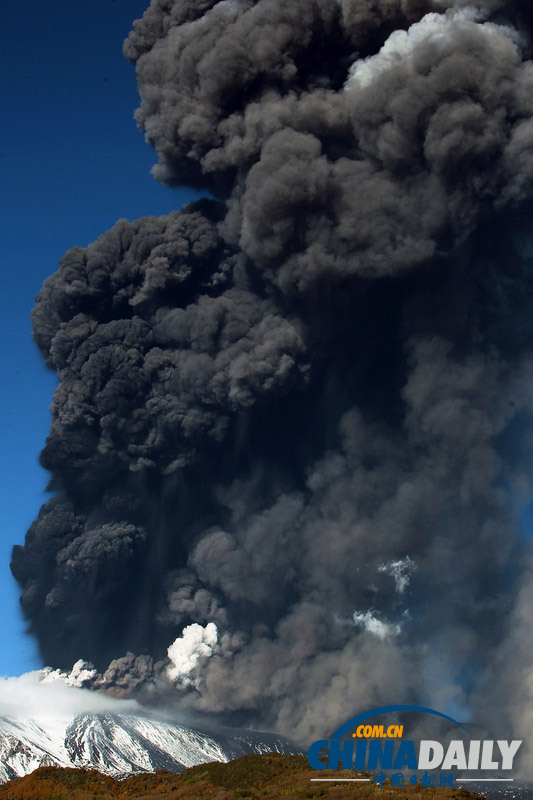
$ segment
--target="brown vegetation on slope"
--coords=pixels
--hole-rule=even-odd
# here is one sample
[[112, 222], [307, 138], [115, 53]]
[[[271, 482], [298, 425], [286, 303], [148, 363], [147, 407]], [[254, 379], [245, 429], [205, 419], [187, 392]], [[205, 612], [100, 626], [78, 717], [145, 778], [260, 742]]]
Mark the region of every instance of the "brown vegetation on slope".
[[[49, 767], [40, 768], [30, 775], [12, 781], [0, 787], [0, 800], [113, 800], [133, 798], [137, 800], [243, 800], [275, 800], [289, 797], [313, 800], [389, 800], [393, 798], [452, 800], [474, 800], [480, 796], [462, 789], [423, 789], [409, 786], [403, 789], [394, 789], [387, 785], [382, 790], [375, 784], [313, 784], [310, 779], [318, 775], [302, 756], [254, 755], [245, 756], [227, 764], [216, 762], [193, 767], [178, 775], [165, 772], [137, 775], [119, 782], [94, 770], [65, 769]], [[321, 773], [321, 777], [349, 777], [355, 775], [352, 771], [328, 772]]]

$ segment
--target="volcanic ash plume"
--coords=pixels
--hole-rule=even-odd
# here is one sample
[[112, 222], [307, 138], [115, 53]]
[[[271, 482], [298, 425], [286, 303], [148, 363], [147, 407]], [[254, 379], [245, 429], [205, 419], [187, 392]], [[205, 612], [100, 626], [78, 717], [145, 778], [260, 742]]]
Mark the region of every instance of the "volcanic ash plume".
[[52, 427], [41, 457], [55, 491], [13, 556], [12, 570], [23, 588], [22, 605], [47, 665], [67, 670], [82, 657], [95, 667], [77, 666], [93, 688], [146, 696], [308, 740], [328, 733], [352, 712], [389, 702], [419, 703], [523, 731], [531, 692], [530, 561], [531, 445], [533, 441], [533, 245], [529, 233], [533, 194], [533, 67], [530, 36], [533, 22], [526, 3], [329, 0], [154, 0], [125, 43], [125, 55], [136, 65], [141, 103], [136, 119], [158, 154], [157, 179], [208, 190], [210, 198], [164, 217], [119, 222], [91, 246], [69, 250], [38, 296], [33, 315], [35, 340], [60, 382], [52, 404]]

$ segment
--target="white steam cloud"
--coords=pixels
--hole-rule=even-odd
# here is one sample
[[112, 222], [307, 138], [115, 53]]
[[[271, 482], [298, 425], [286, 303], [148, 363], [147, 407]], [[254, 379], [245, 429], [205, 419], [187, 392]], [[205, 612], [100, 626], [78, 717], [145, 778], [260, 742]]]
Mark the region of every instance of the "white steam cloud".
[[416, 569], [416, 565], [411, 558], [408, 556], [403, 559], [388, 562], [378, 566], [378, 572], [391, 576], [395, 583], [395, 587], [398, 594], [403, 595], [409, 584], [412, 572]]
[[430, 45], [443, 51], [450, 46], [450, 41], [463, 30], [467, 31], [474, 26], [482, 28], [487, 37], [504, 37], [517, 41], [516, 32], [507, 27], [486, 22], [480, 23], [480, 10], [469, 7], [451, 11], [444, 14], [428, 13], [419, 21], [410, 26], [408, 30], [397, 30], [392, 33], [378, 53], [367, 58], [358, 60], [352, 65], [346, 86], [347, 90], [357, 85], [367, 88], [383, 72], [412, 59], [418, 47]]
[[57, 681], [61, 681], [68, 686], [80, 688], [97, 676], [97, 670], [91, 665], [81, 659], [74, 664], [70, 674], [59, 670], [54, 670], [49, 667], [45, 667], [42, 671], [42, 676], [41, 683], [51, 683]]
[[362, 612], [354, 611], [353, 616], [353, 620], [355, 625], [360, 628], [371, 634], [383, 642], [388, 638], [400, 635], [401, 631], [401, 625], [388, 622], [380, 619], [371, 611]]
[[167, 675], [174, 682], [183, 686], [195, 686], [197, 681], [192, 675], [201, 662], [218, 652], [218, 629], [214, 623], [209, 623], [204, 627], [195, 623], [184, 628], [182, 636], [177, 638], [169, 647], [167, 653], [171, 664], [167, 668]]

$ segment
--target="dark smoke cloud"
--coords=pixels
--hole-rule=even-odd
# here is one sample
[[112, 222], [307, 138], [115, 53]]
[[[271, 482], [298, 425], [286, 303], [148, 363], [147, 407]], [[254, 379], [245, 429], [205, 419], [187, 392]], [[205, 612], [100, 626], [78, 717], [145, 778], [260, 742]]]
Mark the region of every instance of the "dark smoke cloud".
[[[273, 728], [304, 740], [327, 733], [353, 711], [389, 702], [416, 702], [475, 715], [489, 725], [492, 711], [519, 735], [527, 729], [531, 652], [527, 610], [532, 584], [527, 535], [533, 432], [533, 252], [529, 238], [533, 168], [533, 65], [530, 47], [531, 15], [521, 2], [464, 3], [242, 0], [154, 0], [125, 43], [125, 54], [136, 64], [141, 100], [138, 122], [158, 154], [157, 178], [207, 188], [214, 197], [163, 218], [121, 222], [86, 249], [72, 249], [38, 295], [33, 316], [36, 343], [61, 380], [52, 405], [53, 423], [42, 457], [56, 492], [13, 555], [13, 571], [24, 591], [21, 601], [47, 664], [67, 670], [81, 657], [96, 664], [87, 681], [93, 688], [222, 715], [227, 720]], [[505, 701], [492, 702], [506, 684]]]
[[226, 238], [244, 251], [273, 281], [288, 291], [305, 287], [324, 274], [379, 276], [410, 269], [464, 238], [489, 208], [528, 196], [532, 180], [531, 131], [533, 71], [512, 28], [477, 21], [473, 11], [449, 10], [446, 15], [429, 14], [407, 31], [397, 30], [378, 55], [368, 55], [358, 38], [368, 39], [374, 29], [378, 48], [393, 22], [402, 28], [430, 8], [383, 4], [323, 2], [228, 2], [215, 3], [198, 19], [197, 12], [171, 23], [164, 13], [156, 42], [151, 37], [155, 7], [137, 27], [125, 44], [125, 54], [136, 63], [142, 103], [137, 120], [160, 156], [156, 176], [170, 182], [194, 180], [227, 198], [229, 211], [223, 228]]
[[250, 290], [246, 276], [239, 277], [238, 263], [221, 241], [213, 221], [197, 211], [155, 219], [149, 218], [130, 223], [122, 221], [87, 249], [76, 248], [65, 255], [59, 271], [44, 283], [33, 316], [37, 342], [49, 365], [57, 370], [61, 383], [53, 402], [54, 423], [41, 461], [54, 471], [61, 463], [65, 471], [90, 470], [100, 462], [155, 466], [169, 471], [186, 463], [194, 446], [205, 439], [221, 440], [232, 415], [271, 393], [288, 391], [303, 381], [307, 370], [300, 323], [281, 316], [273, 304]]

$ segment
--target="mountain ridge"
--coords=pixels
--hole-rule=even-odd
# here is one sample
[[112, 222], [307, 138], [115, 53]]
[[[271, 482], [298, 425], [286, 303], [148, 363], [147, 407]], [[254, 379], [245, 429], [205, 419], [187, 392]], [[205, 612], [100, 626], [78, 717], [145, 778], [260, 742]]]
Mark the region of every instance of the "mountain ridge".
[[27, 775], [40, 767], [95, 769], [107, 776], [121, 779], [139, 773], [152, 773], [162, 770], [177, 773], [195, 765], [213, 761], [226, 762], [249, 753], [295, 753], [294, 745], [273, 734], [227, 729], [214, 730], [210, 733], [174, 722], [145, 716], [121, 713], [85, 713], [69, 717], [44, 717], [40, 719], [26, 719], [9, 716], [0, 717], [0, 784]]

